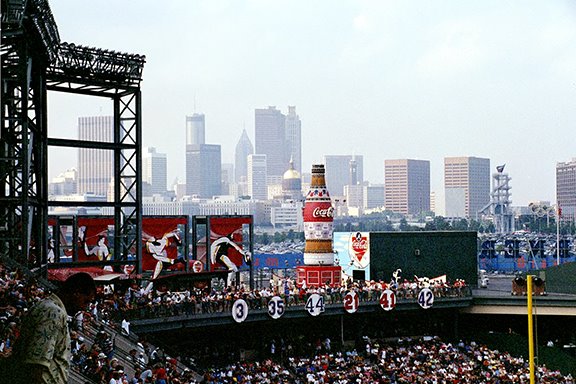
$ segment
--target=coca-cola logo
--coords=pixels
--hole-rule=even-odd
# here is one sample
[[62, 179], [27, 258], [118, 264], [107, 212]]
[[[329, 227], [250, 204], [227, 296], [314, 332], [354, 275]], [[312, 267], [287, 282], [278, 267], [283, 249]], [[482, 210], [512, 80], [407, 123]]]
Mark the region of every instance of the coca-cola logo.
[[363, 237], [361, 233], [359, 232], [354, 236], [353, 237], [351, 243], [351, 247], [354, 253], [354, 256], [359, 260], [357, 261], [361, 262], [364, 255], [367, 252], [368, 248], [368, 244], [367, 237]]
[[366, 238], [362, 238], [360, 241], [356, 240], [353, 240], [352, 244], [352, 248], [357, 252], [359, 252], [364, 251], [368, 249], [368, 245], [366, 241]]
[[312, 215], [314, 216], [312, 217], [319, 218], [319, 217], [326, 218], [333, 217], [333, 211], [334, 211], [333, 207], [331, 207], [323, 209], [319, 207], [316, 207], [313, 211]]

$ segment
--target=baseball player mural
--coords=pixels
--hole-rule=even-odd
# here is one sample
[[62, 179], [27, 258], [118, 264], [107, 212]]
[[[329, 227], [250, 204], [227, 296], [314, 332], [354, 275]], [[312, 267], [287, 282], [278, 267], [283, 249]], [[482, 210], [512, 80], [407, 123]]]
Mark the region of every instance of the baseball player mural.
[[[108, 246], [108, 229], [109, 225], [113, 225], [113, 219], [108, 218], [86, 217], [78, 217], [78, 230], [77, 234], [78, 248], [78, 261], [93, 261], [96, 259], [100, 261], [107, 261], [112, 260], [112, 253]], [[112, 266], [104, 266], [104, 270], [112, 270]]]
[[251, 218], [223, 217], [210, 217], [210, 256], [211, 270], [228, 270], [227, 285], [231, 284], [236, 273], [242, 265], [251, 265], [251, 254], [249, 250], [245, 250], [242, 245], [243, 241], [242, 226], [250, 223]]
[[143, 265], [142, 270], [153, 270], [152, 279], [156, 279], [165, 268], [174, 268], [178, 263], [179, 267], [179, 249], [182, 245], [182, 235], [178, 227], [181, 224], [185, 224], [187, 218], [175, 217], [146, 217], [142, 219]]
[[159, 239], [144, 232], [142, 232], [142, 236], [145, 241], [145, 248], [148, 254], [154, 258], [157, 261], [154, 270], [152, 279], [156, 279], [162, 270], [164, 264], [173, 265], [176, 259], [168, 257], [168, 251], [167, 247], [178, 246], [182, 243], [178, 229], [177, 229], [164, 234]]
[[229, 272], [227, 280], [227, 284], [230, 285], [235, 273], [238, 272], [238, 266], [233, 262], [231, 260], [229, 256], [231, 249], [234, 249], [243, 256], [244, 261], [248, 266], [251, 261], [251, 255], [249, 251], [244, 250], [233, 241], [233, 234], [221, 237], [211, 243], [210, 251], [211, 255], [211, 264], [219, 264], [227, 268]]

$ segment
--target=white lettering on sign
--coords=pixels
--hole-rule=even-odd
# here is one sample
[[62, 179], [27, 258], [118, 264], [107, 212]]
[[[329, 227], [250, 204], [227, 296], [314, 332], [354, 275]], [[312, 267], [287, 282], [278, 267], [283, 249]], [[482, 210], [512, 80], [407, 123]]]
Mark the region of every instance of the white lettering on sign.
[[352, 245], [352, 246], [355, 251], [362, 250], [366, 250], [368, 249], [368, 245], [365, 239], [363, 239], [359, 241], [357, 240], [353, 240]]
[[324, 209], [319, 208], [321, 207], [316, 207], [313, 211], [313, 217], [318, 218], [316, 217], [321, 217], [325, 218], [329, 217], [333, 217], [333, 213], [334, 209], [335, 208], [331, 207]]

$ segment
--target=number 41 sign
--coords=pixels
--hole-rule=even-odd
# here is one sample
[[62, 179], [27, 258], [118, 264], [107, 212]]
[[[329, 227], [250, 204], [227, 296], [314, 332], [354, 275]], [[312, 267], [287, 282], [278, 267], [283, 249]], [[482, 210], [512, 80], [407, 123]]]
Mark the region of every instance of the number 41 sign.
[[389, 289], [385, 289], [381, 294], [379, 302], [381, 306], [385, 311], [389, 311], [395, 308], [396, 304], [396, 297], [395, 292]]

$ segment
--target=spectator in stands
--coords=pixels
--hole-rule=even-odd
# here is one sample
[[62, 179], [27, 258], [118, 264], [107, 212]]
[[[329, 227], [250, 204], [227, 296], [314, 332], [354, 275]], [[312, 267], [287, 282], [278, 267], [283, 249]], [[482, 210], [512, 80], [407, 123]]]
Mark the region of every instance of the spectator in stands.
[[149, 364], [147, 364], [146, 369], [141, 373], [140, 377], [144, 383], [151, 383], [152, 381], [153, 373], [152, 366], [149, 362]]
[[11, 383], [60, 383], [64, 384], [68, 382], [69, 366], [71, 359], [71, 342], [67, 324], [68, 316], [73, 316], [80, 310], [85, 309], [95, 296], [96, 290], [94, 282], [91, 276], [85, 273], [76, 273], [66, 280], [57, 294], [52, 294], [32, 307], [22, 322], [20, 337], [14, 351], [10, 365], [14, 379]]

